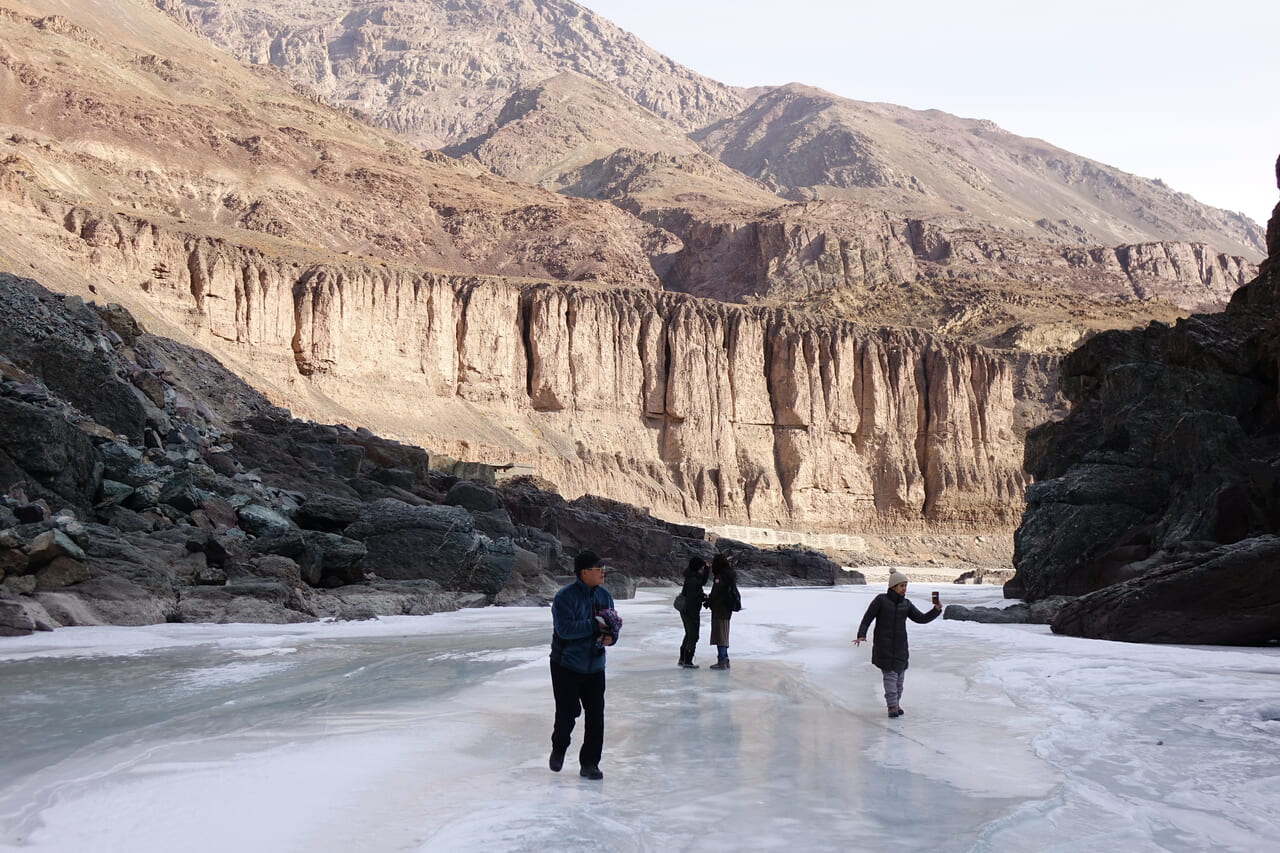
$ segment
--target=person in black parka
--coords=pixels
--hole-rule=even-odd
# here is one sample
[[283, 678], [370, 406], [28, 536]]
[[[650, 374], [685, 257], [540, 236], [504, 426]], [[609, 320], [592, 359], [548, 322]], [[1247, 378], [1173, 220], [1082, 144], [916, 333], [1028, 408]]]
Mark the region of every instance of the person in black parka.
[[700, 615], [705, 597], [703, 589], [709, 575], [709, 569], [706, 561], [699, 557], [692, 557], [689, 562], [684, 574], [684, 581], [681, 594], [684, 598], [684, 606], [680, 613], [684, 629], [684, 637], [681, 645], [678, 665], [684, 668], [698, 668], [693, 659], [700, 632]]
[[711, 611], [712, 620], [710, 643], [717, 646], [717, 663], [712, 665], [709, 669], [726, 670], [730, 669], [730, 662], [728, 654], [730, 624], [733, 613], [741, 610], [741, 597], [737, 585], [737, 575], [725, 555], [717, 553], [713, 559], [711, 569], [713, 577], [712, 587], [707, 596], [706, 605]]
[[922, 612], [904, 598], [909, 578], [895, 570], [890, 573], [887, 592], [877, 595], [869, 605], [860, 625], [854, 644], [859, 645], [865, 640], [869, 626], [875, 621], [872, 650], [872, 663], [882, 670], [887, 711], [890, 718], [901, 717], [904, 713], [900, 705], [909, 655], [906, 622], [908, 618], [920, 624], [931, 622], [941, 613], [941, 604], [936, 602], [930, 612]]

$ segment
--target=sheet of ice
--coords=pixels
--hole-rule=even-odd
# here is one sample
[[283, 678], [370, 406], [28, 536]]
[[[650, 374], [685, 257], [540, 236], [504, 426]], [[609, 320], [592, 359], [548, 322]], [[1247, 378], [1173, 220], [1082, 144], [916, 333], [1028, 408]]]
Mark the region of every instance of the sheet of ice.
[[[604, 783], [580, 779], [573, 750], [561, 775], [546, 770], [552, 707], [546, 658], [550, 622], [547, 609], [500, 608], [342, 624], [80, 628], [0, 641], [0, 851], [447, 851], [477, 848], [499, 851], [833, 850], [1271, 850], [1280, 811], [1280, 651], [1138, 646], [1055, 637], [1044, 628], [939, 621], [910, 628], [912, 655], [901, 720], [887, 720], [869, 648], [849, 643], [874, 587], [834, 589], [747, 590], [733, 625], [730, 673], [675, 668], [681, 631], [668, 592], [645, 592], [618, 607], [625, 620], [622, 642], [610, 654]], [[999, 603], [997, 588], [938, 586], [950, 603]], [[931, 584], [912, 584], [911, 597], [924, 608]]]

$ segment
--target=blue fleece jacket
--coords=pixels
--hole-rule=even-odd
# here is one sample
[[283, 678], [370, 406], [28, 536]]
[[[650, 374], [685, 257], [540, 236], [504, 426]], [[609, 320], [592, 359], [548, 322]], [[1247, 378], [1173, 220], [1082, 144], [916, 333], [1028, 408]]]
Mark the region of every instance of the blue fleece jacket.
[[[601, 586], [590, 587], [579, 579], [559, 590], [552, 602], [553, 635], [550, 658], [565, 669], [583, 673], [596, 673], [605, 669], [605, 648], [596, 646], [595, 639], [603, 631], [595, 617], [600, 610], [614, 607], [614, 601], [610, 593]], [[613, 633], [615, 643], [619, 634]]]

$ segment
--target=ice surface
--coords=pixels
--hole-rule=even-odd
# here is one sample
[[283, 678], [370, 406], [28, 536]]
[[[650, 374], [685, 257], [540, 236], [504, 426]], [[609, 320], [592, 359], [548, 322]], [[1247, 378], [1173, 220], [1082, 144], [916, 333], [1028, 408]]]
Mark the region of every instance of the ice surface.
[[[1043, 627], [943, 621], [909, 626], [912, 650], [901, 719], [887, 720], [868, 646], [849, 643], [875, 587], [744, 591], [745, 610], [733, 619], [730, 673], [708, 671], [715, 652], [702, 644], [699, 671], [676, 668], [681, 629], [667, 590], [619, 603], [625, 624], [621, 642], [610, 654], [603, 783], [577, 776], [576, 741], [560, 775], [546, 769], [552, 709], [547, 662], [550, 617], [547, 609], [499, 608], [341, 624], [73, 628], [0, 642], [0, 851], [159, 853], [173, 851], [543, 851], [814, 850], [1065, 851], [1272, 850], [1280, 816], [1280, 651], [1131, 645], [1056, 637]], [[999, 604], [997, 588], [939, 585], [946, 603]], [[913, 583], [909, 596], [924, 608], [932, 585]]]

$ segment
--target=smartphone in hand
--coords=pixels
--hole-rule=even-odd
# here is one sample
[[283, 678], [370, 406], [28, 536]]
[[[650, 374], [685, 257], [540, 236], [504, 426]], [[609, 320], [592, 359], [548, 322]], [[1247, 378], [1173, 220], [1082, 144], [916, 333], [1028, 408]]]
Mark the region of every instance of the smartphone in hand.
[[931, 592], [931, 597], [933, 605], [937, 606], [940, 604], [939, 591], [935, 590]]

